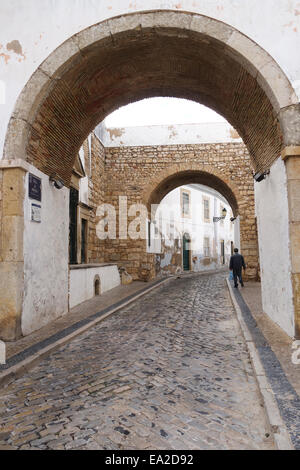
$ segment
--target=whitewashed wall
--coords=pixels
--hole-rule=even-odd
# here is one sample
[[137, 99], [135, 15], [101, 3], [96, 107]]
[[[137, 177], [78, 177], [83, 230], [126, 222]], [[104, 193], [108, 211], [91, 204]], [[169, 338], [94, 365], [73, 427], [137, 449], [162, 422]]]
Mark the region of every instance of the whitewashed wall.
[[[66, 313], [68, 309], [94, 296], [94, 277], [98, 273], [101, 283], [101, 294], [121, 284], [117, 265], [71, 270], [69, 275], [68, 255], [69, 251], [69, 190], [65, 188], [58, 190], [49, 183], [49, 178], [30, 164], [30, 173], [42, 179], [42, 202], [37, 201], [28, 197], [28, 183], [29, 173], [26, 174], [25, 183], [24, 219], [24, 296], [21, 322], [22, 334], [27, 335]], [[41, 222], [35, 222], [31, 220], [31, 203], [41, 205]]]
[[[155, 252], [155, 246], [159, 246], [160, 250], [155, 253], [160, 253], [164, 254], [161, 260], [161, 267], [163, 268], [171, 264], [172, 255], [175, 253], [175, 241], [169, 239], [170, 230], [172, 232], [171, 224], [174, 223], [175, 228], [173, 232], [175, 238], [179, 240], [179, 249], [177, 253], [181, 253], [182, 241], [182, 237], [184, 233], [188, 233], [191, 237], [191, 256], [198, 258], [191, 265], [191, 270], [196, 272], [202, 270], [215, 268], [220, 265], [221, 248], [220, 245], [222, 239], [225, 243], [225, 253], [226, 263], [228, 263], [231, 252], [231, 241], [234, 241], [235, 233], [234, 226], [230, 221], [232, 214], [231, 208], [224, 198], [215, 191], [208, 188], [202, 185], [187, 185], [175, 189], [166, 195], [157, 209], [156, 216], [156, 226], [160, 227], [164, 241], [163, 245], [156, 241], [152, 241], [151, 246], [151, 252]], [[190, 192], [191, 218], [182, 217], [181, 208], [181, 190], [186, 190]], [[208, 264], [203, 264], [204, 252], [203, 244], [205, 236], [210, 239], [210, 258], [216, 257], [217, 261], [212, 261]], [[207, 197], [210, 202], [210, 223], [204, 222], [203, 215], [203, 197]], [[227, 209], [227, 216], [223, 223], [219, 222], [213, 222], [213, 216], [220, 217], [220, 209], [224, 207]], [[214, 254], [214, 242], [216, 249]], [[235, 246], [239, 246], [239, 239], [238, 242]]]
[[[24, 291], [23, 310], [21, 322], [22, 333], [26, 335], [40, 328], [68, 311], [68, 248], [69, 226], [69, 190], [65, 188], [58, 190], [49, 183], [50, 178], [30, 165], [30, 172], [42, 179], [42, 199], [41, 203], [28, 198], [28, 172], [26, 176], [26, 193], [24, 205]], [[31, 221], [31, 203], [41, 204], [41, 223]]]
[[234, 129], [226, 122], [190, 124], [168, 125], [135, 126], [122, 128], [106, 128], [105, 121], [95, 128], [95, 134], [99, 137], [105, 147], [134, 146], [176, 145], [183, 144], [220, 143], [229, 143], [242, 142], [242, 140]]
[[291, 278], [291, 266], [289, 250], [289, 238], [288, 207], [286, 174], [284, 162], [279, 158], [271, 168], [270, 174], [266, 179], [259, 183], [255, 183], [256, 212], [258, 223], [259, 247], [261, 275], [263, 308], [264, 312], [288, 334], [294, 336], [294, 311]]
[[255, 41], [271, 55], [283, 70], [300, 94], [300, 67], [299, 54], [300, 32], [300, 6], [298, 0], [251, 0], [247, 1], [227, 0], [211, 0], [207, 1], [193, 0], [137, 0], [133, 2], [121, 0], [1, 0], [0, 5], [0, 142], [0, 156], [2, 152], [7, 125], [15, 104], [17, 97], [32, 74], [48, 55], [72, 35], [100, 21], [122, 14], [155, 9], [163, 10], [168, 9], [193, 12], [205, 15], [227, 23]]

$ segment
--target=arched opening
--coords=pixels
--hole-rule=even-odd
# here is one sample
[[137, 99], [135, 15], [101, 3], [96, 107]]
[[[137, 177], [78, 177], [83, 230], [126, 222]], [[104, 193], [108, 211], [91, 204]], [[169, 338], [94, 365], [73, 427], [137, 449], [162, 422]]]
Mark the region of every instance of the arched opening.
[[[114, 110], [123, 105], [145, 97], [168, 96], [187, 98], [201, 103], [213, 109], [226, 118], [242, 138], [248, 149], [253, 170], [257, 173], [266, 171], [278, 160], [283, 146], [296, 145], [293, 129], [297, 127], [297, 119], [290, 119], [291, 113], [297, 113], [297, 97], [287, 78], [273, 59], [255, 43], [232, 27], [216, 20], [195, 14], [170, 11], [151, 11], [122, 16], [97, 24], [73, 36], [52, 53], [39, 67], [28, 82], [18, 99], [7, 130], [4, 152], [5, 160], [22, 160], [34, 166], [40, 173], [40, 177], [54, 175], [69, 189], [75, 159], [83, 142], [98, 123]], [[239, 186], [240, 179], [225, 181], [225, 185], [220, 185], [219, 190], [234, 207], [232, 195], [227, 187]], [[17, 281], [16, 292], [24, 292], [24, 283], [30, 283], [29, 276], [19, 275]], [[25, 264], [23, 252], [11, 269], [23, 270]], [[243, 204], [235, 207], [234, 211], [244, 209], [244, 219], [248, 218], [247, 201], [243, 200]], [[192, 160], [184, 171], [207, 171], [193, 166]], [[19, 322], [22, 305], [18, 295], [17, 317]], [[288, 269], [284, 278], [291, 283], [290, 273]], [[289, 333], [295, 324], [289, 318]], [[210, 183], [214, 188], [216, 181], [212, 176]], [[63, 188], [61, 199], [67, 198]], [[271, 293], [271, 285], [266, 288]]]
[[[298, 102], [288, 81], [274, 61], [254, 43], [237, 31], [223, 23], [200, 15], [169, 11], [156, 11], [122, 16], [93, 26], [75, 35], [50, 55], [31, 78], [19, 98], [9, 125], [4, 152], [7, 159], [22, 158], [32, 163], [46, 174], [56, 173], [68, 186], [75, 158], [82, 143], [93, 128], [111, 112], [122, 105], [142, 98], [154, 96], [170, 96], [187, 98], [203, 103], [225, 117], [238, 131], [248, 148], [256, 171], [262, 171], [268, 168], [280, 154], [282, 143], [282, 132], [278, 122], [280, 108]], [[268, 75], [271, 62], [278, 77], [277, 81]], [[283, 92], [276, 87], [278, 80], [282, 85]], [[19, 134], [16, 142], [16, 129]]]
[[[248, 281], [257, 279], [258, 263], [257, 238], [256, 231], [249, 226], [249, 218], [255, 219], [255, 214], [247, 212], [247, 219], [245, 223], [245, 204], [246, 199], [237, 188], [229, 187], [226, 183], [226, 174], [214, 174], [198, 170], [178, 171], [174, 167], [166, 172], [156, 176], [145, 192], [144, 196], [147, 201], [148, 211], [153, 227], [150, 233], [158, 235], [148, 244], [152, 249], [147, 251], [156, 254], [156, 272], [162, 274], [173, 274], [180, 270], [197, 272], [223, 269], [229, 262], [233, 245], [246, 251], [249, 265]], [[249, 253], [249, 240], [250, 236], [256, 249]], [[247, 198], [251, 198], [250, 190]]]
[[[147, 205], [149, 211], [151, 212], [151, 207], [155, 208], [169, 192], [178, 187], [188, 184], [198, 184], [207, 186], [219, 192], [228, 202], [232, 209], [234, 216], [239, 216], [239, 201], [242, 202], [243, 198], [237, 186], [229, 180], [229, 178], [226, 172], [220, 172], [216, 167], [214, 168], [209, 165], [203, 166], [203, 169], [197, 169], [197, 165], [189, 164], [184, 164], [178, 169], [178, 165], [168, 168], [160, 174], [155, 176], [154, 180], [150, 182], [144, 193], [143, 199]], [[231, 167], [231, 175], [234, 170]], [[184, 169], [184, 167], [188, 168], [190, 169]]]

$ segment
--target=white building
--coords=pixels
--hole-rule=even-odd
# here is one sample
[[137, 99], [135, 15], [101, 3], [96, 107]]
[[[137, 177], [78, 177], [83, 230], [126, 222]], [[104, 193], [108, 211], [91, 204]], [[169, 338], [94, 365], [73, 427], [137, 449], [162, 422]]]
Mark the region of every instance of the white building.
[[[155, 214], [155, 222], [148, 225], [148, 252], [157, 253], [157, 272], [175, 272], [182, 269], [186, 271], [199, 271], [220, 267], [228, 263], [234, 247], [239, 247], [239, 219], [233, 220], [233, 213], [227, 201], [216, 191], [202, 185], [192, 184], [176, 188], [165, 196], [157, 208]], [[224, 219], [213, 219], [222, 217], [226, 209], [226, 215]]]

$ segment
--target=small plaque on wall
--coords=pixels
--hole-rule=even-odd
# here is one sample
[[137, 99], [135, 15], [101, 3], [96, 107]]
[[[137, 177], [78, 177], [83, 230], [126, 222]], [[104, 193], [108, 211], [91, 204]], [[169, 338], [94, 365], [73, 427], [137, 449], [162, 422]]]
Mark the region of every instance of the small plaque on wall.
[[41, 221], [41, 206], [37, 204], [32, 203], [31, 206], [31, 221], [40, 223]]
[[39, 201], [41, 201], [41, 195], [42, 197], [41, 190], [41, 179], [29, 173], [29, 198]]

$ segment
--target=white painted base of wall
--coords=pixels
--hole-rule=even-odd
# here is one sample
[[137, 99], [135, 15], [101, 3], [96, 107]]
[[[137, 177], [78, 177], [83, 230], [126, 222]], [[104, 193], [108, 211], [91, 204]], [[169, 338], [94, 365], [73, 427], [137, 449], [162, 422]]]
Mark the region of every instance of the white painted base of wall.
[[94, 297], [95, 295], [95, 279], [98, 275], [100, 279], [100, 294], [101, 294], [120, 285], [120, 277], [117, 265], [107, 264], [109, 265], [84, 265], [72, 266], [70, 269], [69, 303], [70, 309], [81, 303]]
[[272, 166], [270, 172], [266, 179], [259, 183], [255, 183], [256, 214], [258, 225], [259, 249], [261, 274], [262, 296], [263, 311], [292, 338], [295, 334], [294, 325], [294, 314], [293, 297], [291, 277], [291, 265], [289, 247], [289, 232], [287, 182], [285, 165], [280, 157]]
[[[24, 285], [23, 308], [21, 322], [22, 334], [25, 336], [39, 329], [68, 312], [68, 251], [69, 229], [69, 189], [64, 187], [59, 190], [49, 183], [49, 177], [30, 164], [29, 172], [41, 179], [41, 202], [29, 198], [28, 183], [28, 172], [26, 176], [25, 184], [24, 221]], [[40, 206], [41, 222], [31, 220], [32, 204]]]

